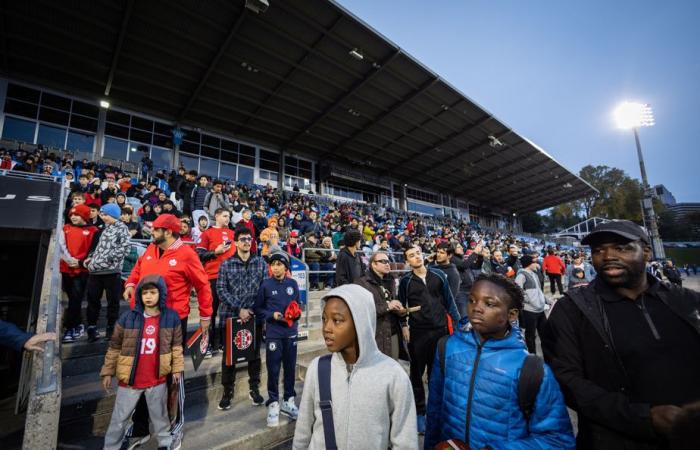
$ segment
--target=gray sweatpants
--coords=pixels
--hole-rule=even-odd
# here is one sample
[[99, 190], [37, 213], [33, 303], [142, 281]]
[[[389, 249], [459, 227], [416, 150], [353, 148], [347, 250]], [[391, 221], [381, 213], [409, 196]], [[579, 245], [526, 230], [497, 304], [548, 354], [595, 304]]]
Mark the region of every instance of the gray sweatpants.
[[153, 387], [144, 389], [136, 389], [119, 386], [109, 427], [105, 436], [104, 450], [120, 450], [126, 430], [126, 426], [142, 393], [144, 394], [147, 403], [150, 419], [157, 437], [159, 447], [169, 447], [173, 441], [170, 431], [170, 423], [167, 408], [167, 384], [163, 383]]

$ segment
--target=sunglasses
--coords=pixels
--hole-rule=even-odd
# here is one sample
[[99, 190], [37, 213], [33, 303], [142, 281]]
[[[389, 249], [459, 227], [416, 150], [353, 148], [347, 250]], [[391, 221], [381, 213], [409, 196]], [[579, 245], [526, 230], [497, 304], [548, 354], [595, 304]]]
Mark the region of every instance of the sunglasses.
[[376, 263], [383, 264], [389, 264], [390, 262], [390, 261], [385, 259], [383, 260], [375, 260]]
[[252, 238], [250, 237], [240, 237], [238, 240], [242, 242], [252, 242]]

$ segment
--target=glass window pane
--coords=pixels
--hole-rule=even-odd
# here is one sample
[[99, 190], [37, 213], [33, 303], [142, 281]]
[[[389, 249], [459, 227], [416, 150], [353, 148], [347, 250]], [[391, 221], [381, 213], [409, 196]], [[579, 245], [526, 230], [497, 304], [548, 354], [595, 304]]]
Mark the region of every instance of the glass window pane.
[[220, 178], [226, 180], [236, 180], [236, 165], [234, 164], [221, 163], [220, 172]]
[[190, 130], [185, 130], [185, 133], [184, 140], [199, 144], [200, 142], [200, 133]]
[[153, 129], [153, 121], [136, 116], [132, 116], [131, 121], [131, 127], [141, 129], [139, 130], [152, 131]]
[[112, 110], [108, 110], [106, 116], [107, 123], [108, 122], [129, 126], [130, 119], [130, 115], [116, 111]]
[[305, 169], [309, 171], [311, 171], [311, 164], [313, 164], [309, 161], [299, 159], [299, 165], [300, 169]]
[[37, 144], [41, 144], [45, 146], [54, 147], [64, 149], [65, 145], [66, 135], [66, 129], [54, 127], [42, 124], [40, 124], [38, 133], [37, 138]]
[[37, 116], [37, 112], [38, 108], [36, 105], [8, 98], [6, 101], [4, 111], [7, 113], [18, 115], [35, 119]]
[[237, 162], [238, 158], [238, 154], [236, 153], [231, 153], [226, 151], [222, 151], [221, 154], [221, 160], [226, 161], [233, 162]]
[[269, 161], [260, 159], [260, 168], [263, 169], [276, 172], [279, 170], [279, 166], [278, 162]]
[[105, 142], [104, 146], [103, 157], [112, 159], [121, 160], [126, 160], [126, 155], [128, 144], [128, 142], [120, 139], [116, 139], [111, 137], [105, 137]]
[[237, 143], [233, 141], [229, 141], [224, 139], [221, 143], [221, 148], [224, 150], [232, 151], [233, 152], [237, 152], [238, 150], [238, 143]]
[[47, 106], [65, 111], [70, 111], [71, 100], [67, 98], [45, 92], [43, 92], [41, 99], [41, 106]]
[[7, 96], [13, 98], [22, 100], [30, 102], [37, 104], [39, 101], [40, 91], [26, 87], [10, 83], [8, 85]]
[[127, 153], [128, 157], [128, 161], [133, 162], [140, 162], [143, 157], [150, 154], [150, 146], [141, 144], [136, 142], [129, 142], [129, 150]]
[[242, 155], [245, 155], [254, 157], [255, 155], [255, 148], [252, 146], [241, 144], [239, 150]]
[[129, 131], [127, 127], [116, 125], [109, 123], [105, 123], [105, 134], [111, 136], [119, 137], [121, 138], [128, 139]]
[[152, 133], [131, 128], [130, 133], [130, 140], [150, 144], [151, 142], [152, 137]]
[[217, 137], [212, 136], [204, 134], [202, 134], [202, 142], [201, 140], [202, 145], [206, 145], [211, 147], [220, 148], [220, 139]]
[[151, 159], [153, 160], [155, 169], [170, 169], [172, 165], [171, 160], [171, 150], [165, 148], [153, 147], [151, 149]]
[[255, 157], [253, 156], [249, 156], [243, 155], [242, 152], [239, 156], [239, 163], [253, 167], [255, 166]]
[[99, 108], [95, 105], [73, 100], [72, 114], [78, 114], [92, 118], [97, 119], [99, 114]]
[[66, 149], [72, 151], [76, 151], [83, 152], [92, 153], [94, 144], [95, 136], [93, 135], [81, 133], [71, 130], [68, 134]]
[[238, 171], [237, 181], [245, 184], [252, 185], [254, 182], [254, 169], [249, 167], [239, 166]]
[[70, 121], [70, 126], [73, 127], [95, 132], [97, 131], [97, 120], [95, 119], [85, 117], [77, 115], [72, 115]]
[[180, 166], [185, 167], [186, 171], [193, 170], [198, 171], [199, 158], [195, 156], [180, 153], [179, 160]]
[[167, 136], [155, 134], [153, 136], [153, 144], [161, 147], [170, 148], [172, 147], [172, 138], [171, 136]]
[[48, 108], [41, 107], [39, 115], [39, 119], [43, 121], [64, 125], [68, 125], [69, 113]]
[[180, 151], [185, 152], [193, 154], [199, 154], [199, 144], [191, 143], [192, 142], [183, 141], [181, 145], [180, 146]]
[[154, 132], [157, 133], [167, 136], [172, 136], [172, 131], [175, 127], [171, 125], [164, 123], [158, 122], [154, 122]]
[[220, 154], [219, 156], [220, 150], [217, 148], [209, 147], [202, 144], [201, 149], [201, 154], [202, 156], [216, 159], [219, 159]]
[[26, 143], [34, 143], [34, 135], [36, 126], [36, 122], [19, 119], [13, 117], [5, 116], [2, 134], [2, 139], [13, 140]]
[[271, 151], [261, 149], [260, 152], [260, 158], [263, 159], [273, 161], [278, 161], [279, 159], [279, 154], [276, 153]]
[[207, 175], [213, 177], [218, 177], [218, 171], [219, 161], [205, 158], [201, 158], [200, 163], [200, 175]]

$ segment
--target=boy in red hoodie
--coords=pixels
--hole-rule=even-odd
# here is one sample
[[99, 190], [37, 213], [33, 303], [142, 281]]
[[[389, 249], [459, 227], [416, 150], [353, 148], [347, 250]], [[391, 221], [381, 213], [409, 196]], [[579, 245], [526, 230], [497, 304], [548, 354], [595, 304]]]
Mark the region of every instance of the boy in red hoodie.
[[78, 204], [70, 209], [68, 215], [70, 222], [64, 225], [60, 243], [61, 250], [60, 271], [62, 275], [62, 284], [69, 300], [64, 316], [65, 332], [63, 342], [73, 342], [84, 334], [81, 315], [81, 305], [84, 297], [88, 273], [87, 269], [82, 264], [92, 244], [97, 228], [87, 224], [90, 214], [90, 208], [84, 204]]

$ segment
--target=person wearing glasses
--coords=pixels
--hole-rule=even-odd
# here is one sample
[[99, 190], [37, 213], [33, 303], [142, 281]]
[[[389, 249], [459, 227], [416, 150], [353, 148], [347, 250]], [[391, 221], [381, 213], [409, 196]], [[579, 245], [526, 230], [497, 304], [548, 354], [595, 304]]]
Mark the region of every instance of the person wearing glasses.
[[[243, 322], [255, 320], [255, 331], [254, 356], [248, 360], [249, 390], [249, 397], [255, 407], [264, 404], [264, 399], [259, 392], [261, 373], [260, 349], [262, 340], [262, 330], [264, 317], [255, 317], [253, 311], [259, 288], [264, 279], [268, 277], [268, 271], [267, 264], [262, 256], [255, 255], [251, 250], [254, 240], [250, 229], [243, 225], [238, 224], [235, 231], [235, 253], [221, 264], [216, 284], [216, 288], [220, 301], [219, 311], [221, 334], [224, 335], [225, 325], [228, 318], [239, 318]], [[229, 366], [226, 365], [226, 358], [222, 358], [222, 383], [224, 390], [222, 398], [218, 406], [219, 410], [230, 410], [234, 392], [235, 374], [235, 363]]]
[[354, 283], [360, 285], [372, 293], [376, 311], [376, 329], [375, 340], [380, 351], [391, 358], [398, 359], [399, 349], [399, 341], [398, 330], [408, 326], [405, 316], [399, 320], [399, 315], [403, 310], [403, 306], [396, 298], [396, 285], [395, 280], [391, 273], [391, 265], [388, 256], [385, 252], [377, 251], [370, 257], [369, 266], [365, 274], [355, 280]]

